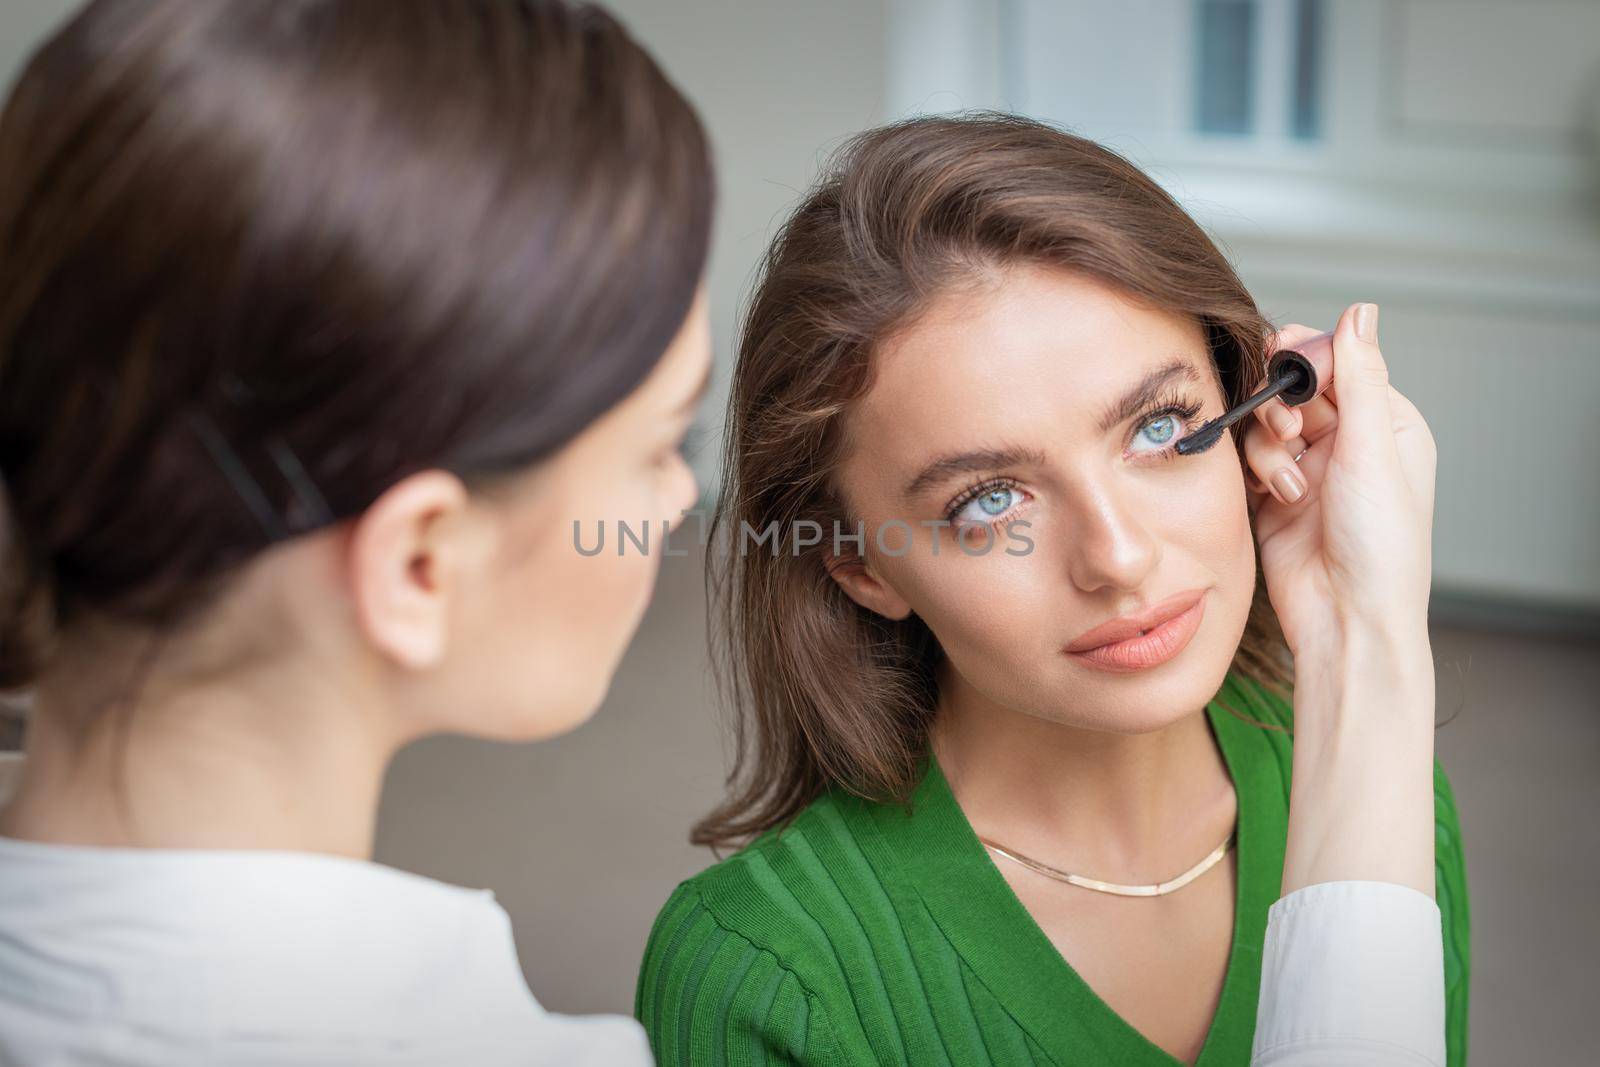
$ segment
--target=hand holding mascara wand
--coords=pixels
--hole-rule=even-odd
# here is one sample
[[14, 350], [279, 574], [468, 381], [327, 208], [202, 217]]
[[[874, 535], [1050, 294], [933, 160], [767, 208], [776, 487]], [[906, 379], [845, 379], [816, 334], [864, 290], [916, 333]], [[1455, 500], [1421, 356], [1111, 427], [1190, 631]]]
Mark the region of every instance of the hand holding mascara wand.
[[1334, 330], [1323, 334], [1294, 325], [1277, 334], [1266, 380], [1250, 397], [1174, 445], [1183, 454], [1203, 453], [1232, 425], [1276, 396], [1289, 406], [1287, 420], [1265, 410], [1244, 429], [1245, 466], [1265, 484], [1290, 467], [1304, 477], [1304, 491], [1287, 500], [1252, 487], [1253, 521], [1264, 582], [1296, 664], [1296, 738], [1285, 890], [1333, 878], [1359, 877], [1408, 885], [1430, 895], [1434, 891], [1432, 765], [1434, 674], [1427, 623], [1436, 448], [1419, 410], [1389, 383], [1388, 367], [1376, 341], [1377, 306], [1358, 303], [1346, 309]]
[[[1179, 454], [1203, 454], [1247, 415], [1242, 442], [1262, 577], [1294, 658], [1291, 794], [1281, 892], [1295, 895], [1297, 912], [1272, 908], [1267, 940], [1280, 949], [1264, 959], [1256, 1052], [1297, 1033], [1296, 1003], [1342, 1004], [1342, 1015], [1328, 1031], [1389, 1040], [1398, 1048], [1422, 1034], [1430, 1060], [1445, 1063], [1444, 956], [1435, 893], [1434, 672], [1427, 624], [1436, 449], [1418, 409], [1392, 386], [1376, 334], [1377, 306], [1359, 303], [1348, 308], [1330, 333], [1290, 325], [1276, 336], [1265, 379], [1246, 399], [1175, 443]], [[1290, 915], [1320, 908], [1341, 921], [1298, 925]], [[1384, 982], [1349, 982], [1349, 975], [1376, 975]]]
[[[1190, 457], [1210, 451], [1229, 426], [1243, 426], [1245, 473], [1265, 582], [1292, 652], [1344, 642], [1356, 623], [1426, 637], [1427, 604], [1431, 585], [1431, 537], [1436, 451], [1432, 436], [1416, 407], [1389, 383], [1387, 366], [1376, 343], [1375, 305], [1352, 305], [1328, 333], [1293, 324], [1275, 336], [1265, 378], [1247, 398], [1175, 442], [1174, 450]], [[1357, 329], [1358, 308], [1373, 307], [1372, 321]]]

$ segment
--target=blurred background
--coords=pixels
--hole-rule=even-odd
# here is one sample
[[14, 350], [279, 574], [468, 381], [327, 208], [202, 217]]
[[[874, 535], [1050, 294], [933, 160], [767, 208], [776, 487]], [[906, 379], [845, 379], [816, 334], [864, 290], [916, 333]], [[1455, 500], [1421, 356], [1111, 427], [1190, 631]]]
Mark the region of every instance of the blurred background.
[[[719, 371], [726, 381], [741, 303], [764, 245], [832, 148], [858, 129], [915, 113], [998, 107], [1048, 119], [1122, 151], [1175, 194], [1228, 253], [1270, 319], [1330, 328], [1345, 305], [1364, 299], [1381, 304], [1381, 339], [1395, 384], [1425, 413], [1439, 446], [1431, 622], [1438, 675], [1438, 754], [1454, 784], [1464, 829], [1473, 929], [1471, 1051], [1476, 1064], [1592, 1064], [1593, 965], [1600, 951], [1600, 603], [1600, 4], [1590, 0], [1118, 0], [619, 0], [609, 3], [699, 105], [717, 148], [721, 196], [711, 275]], [[512, 915], [525, 969], [536, 995], [553, 1010], [631, 1012], [637, 965], [652, 918], [675, 884], [715, 859], [687, 844], [687, 827], [718, 798], [728, 756], [706, 661], [701, 560], [665, 558], [658, 595], [601, 714], [577, 733], [526, 749], [442, 738], [403, 752], [387, 782], [377, 859], [457, 883], [492, 887]], [[8, 85], [24, 55], [76, 4], [67, 0], [0, 0], [0, 76]], [[707, 502], [714, 497], [722, 390], [707, 401], [696, 460]]]

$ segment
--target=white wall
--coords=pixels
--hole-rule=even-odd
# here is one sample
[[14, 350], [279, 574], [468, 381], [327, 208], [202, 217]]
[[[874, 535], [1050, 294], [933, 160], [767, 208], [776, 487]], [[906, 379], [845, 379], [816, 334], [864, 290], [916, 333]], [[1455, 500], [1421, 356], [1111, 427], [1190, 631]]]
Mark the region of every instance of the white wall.
[[[647, 45], [700, 110], [714, 141], [720, 190], [710, 281], [719, 371], [725, 376], [731, 365], [737, 310], [769, 237], [815, 172], [826, 151], [852, 133], [877, 123], [884, 112], [885, 17], [881, 0], [622, 0], [605, 4]], [[703, 410], [701, 448], [693, 459], [708, 500], [715, 478], [726, 381], [724, 376]]]
[[72, 0], [5, 0], [0, 6], [0, 83], [9, 88], [25, 57], [54, 26], [80, 6]]

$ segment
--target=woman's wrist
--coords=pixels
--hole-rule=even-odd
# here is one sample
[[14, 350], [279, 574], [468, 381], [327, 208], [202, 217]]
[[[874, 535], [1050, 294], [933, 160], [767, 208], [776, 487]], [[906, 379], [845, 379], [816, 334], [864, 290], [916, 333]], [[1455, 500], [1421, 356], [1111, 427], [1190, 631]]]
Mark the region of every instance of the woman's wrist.
[[[1295, 704], [1297, 733], [1306, 729], [1331, 728], [1349, 721], [1366, 722], [1373, 717], [1402, 722], [1426, 722], [1431, 735], [1433, 720], [1432, 700], [1435, 681], [1430, 637], [1425, 623], [1397, 622], [1385, 625], [1360, 624], [1348, 626], [1295, 653]], [[1410, 694], [1418, 698], [1402, 704], [1351, 698], [1387, 691]]]
[[1284, 894], [1317, 882], [1356, 879], [1394, 882], [1433, 895], [1433, 780], [1434, 679], [1431, 652], [1425, 627], [1361, 628], [1353, 628], [1321, 648], [1296, 656], [1295, 731], [1288, 840], [1283, 885]]

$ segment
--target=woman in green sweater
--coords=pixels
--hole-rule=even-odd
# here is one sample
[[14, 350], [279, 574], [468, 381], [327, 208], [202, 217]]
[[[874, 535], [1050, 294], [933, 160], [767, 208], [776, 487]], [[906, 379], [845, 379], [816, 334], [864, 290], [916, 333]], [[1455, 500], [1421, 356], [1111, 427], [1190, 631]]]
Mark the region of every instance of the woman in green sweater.
[[[1374, 704], [1386, 698], [1391, 647], [1425, 648], [1425, 611], [1350, 618], [1326, 591], [1302, 582], [1319, 517], [1297, 470], [1281, 482], [1251, 438], [1182, 458], [1169, 445], [1257, 389], [1272, 350], [1315, 331], [1274, 332], [1217, 248], [1158, 185], [1112, 151], [1045, 125], [1000, 116], [909, 121], [857, 137], [793, 215], [771, 250], [745, 325], [730, 405], [725, 489], [713, 529], [714, 581], [741, 744], [729, 799], [695, 828], [696, 842], [746, 847], [676, 888], [651, 931], [635, 1004], [660, 1064], [1247, 1064], [1251, 1055], [1267, 910], [1293, 878], [1284, 868], [1298, 669], [1321, 688], [1337, 649], [1361, 649]], [[1465, 1063], [1468, 915], [1459, 830], [1448, 781], [1434, 768], [1435, 894], [1443, 922], [1449, 1065]], [[1322, 396], [1295, 411], [1307, 443], [1329, 432], [1334, 406]], [[1409, 588], [1396, 604], [1427, 604]]]

